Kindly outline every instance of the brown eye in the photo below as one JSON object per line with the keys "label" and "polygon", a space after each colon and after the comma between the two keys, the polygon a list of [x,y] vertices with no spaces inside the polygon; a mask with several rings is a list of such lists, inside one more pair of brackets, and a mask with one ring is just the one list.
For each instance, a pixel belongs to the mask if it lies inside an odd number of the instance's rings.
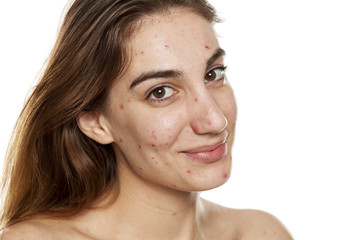
{"label": "brown eye", "polygon": [[216,74],[214,70],[212,70],[206,74],[205,79],[207,81],[212,81],[216,79]]}
{"label": "brown eye", "polygon": [[153,96],[156,98],[160,98],[164,97],[166,92],[164,88],[165,87],[159,87],[152,91]]}
{"label": "brown eye", "polygon": [[147,99],[153,101],[163,101],[171,97],[175,92],[173,88],[166,86],[159,86],[152,90],[148,96]]}
{"label": "brown eye", "polygon": [[223,79],[225,72],[226,67],[219,67],[214,69],[213,69],[206,73],[205,77],[205,81],[207,82],[216,81],[222,79]]}

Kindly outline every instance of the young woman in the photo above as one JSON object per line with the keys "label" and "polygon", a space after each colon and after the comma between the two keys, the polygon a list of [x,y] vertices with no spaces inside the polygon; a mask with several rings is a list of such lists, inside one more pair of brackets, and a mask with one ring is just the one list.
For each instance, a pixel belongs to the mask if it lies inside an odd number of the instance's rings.
{"label": "young woman", "polygon": [[225,67],[223,61],[225,51],[220,47],[213,29],[213,23],[218,21],[214,9],[204,0],[75,0],[65,17],[58,39],[42,77],[21,113],[8,155],[3,178],[3,189],[7,190],[2,217],[2,239],[185,239],[292,239],[276,218],[259,211],[227,209],[199,198],[199,192],[217,187],[225,183],[230,176],[231,160],[231,150],[235,132],[236,108],[233,92],[225,76]]}

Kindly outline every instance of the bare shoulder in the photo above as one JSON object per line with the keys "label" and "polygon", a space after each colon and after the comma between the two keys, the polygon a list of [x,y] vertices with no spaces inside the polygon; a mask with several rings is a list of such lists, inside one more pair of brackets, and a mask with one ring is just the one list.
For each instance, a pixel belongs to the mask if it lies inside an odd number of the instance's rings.
{"label": "bare shoulder", "polygon": [[55,220],[51,219],[30,219],[32,220],[27,220],[10,226],[3,230],[0,234],[0,240],[49,240],[72,239],[85,239],[77,235],[72,229],[68,227],[60,221]]}
{"label": "bare shoulder", "polygon": [[10,226],[3,230],[0,235],[1,236],[0,240],[39,240],[46,239],[48,236],[42,227],[42,226],[37,224],[33,221],[23,221],[25,222],[18,223]]}
{"label": "bare shoulder", "polygon": [[234,239],[245,240],[249,239],[280,240],[291,240],[293,239],[290,234],[283,225],[277,218],[270,214],[262,211],[256,210],[243,210],[227,208],[207,201],[205,199],[204,203],[210,211],[210,219],[216,219],[217,225],[222,223],[227,225],[228,229],[231,227],[236,236]]}
{"label": "bare shoulder", "polygon": [[237,212],[238,223],[242,226],[242,233],[243,239],[263,239],[289,240],[293,239],[282,223],[273,215],[263,211],[255,210],[233,210]]}

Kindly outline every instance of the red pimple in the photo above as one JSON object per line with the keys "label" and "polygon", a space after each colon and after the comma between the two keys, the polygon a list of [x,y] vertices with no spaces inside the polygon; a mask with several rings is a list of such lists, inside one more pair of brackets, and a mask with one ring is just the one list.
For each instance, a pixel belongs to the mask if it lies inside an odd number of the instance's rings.
{"label": "red pimple", "polygon": [[172,215],[172,216],[176,216],[177,214],[175,211]]}
{"label": "red pimple", "polygon": [[151,144],[152,147],[155,147],[155,144]]}
{"label": "red pimple", "polygon": [[212,125],[212,123],[209,119],[207,122],[208,125]]}
{"label": "red pimple", "polygon": [[141,148],[141,145],[138,145],[139,150],[141,150],[142,146]]}
{"label": "red pimple", "polygon": [[167,47],[165,48],[168,48],[170,46],[167,44],[163,46]]}
{"label": "red pimple", "polygon": [[155,131],[152,131],[152,138],[156,140],[157,140],[157,138],[155,134]]}
{"label": "red pimple", "polygon": [[124,109],[124,105],[122,103],[120,106],[121,109]]}
{"label": "red pimple", "polygon": [[143,55],[144,53],[144,51],[141,51],[140,54]]}
{"label": "red pimple", "polygon": [[189,170],[187,170],[187,173],[190,174],[192,172]]}
{"label": "red pimple", "polygon": [[224,173],[223,176],[224,179],[228,178],[228,174],[226,173]]}
{"label": "red pimple", "polygon": [[144,169],[140,167],[139,169],[142,171]]}
{"label": "red pimple", "polygon": [[153,160],[156,158],[152,157]]}
{"label": "red pimple", "polygon": [[119,140],[122,144],[123,140],[121,137]]}
{"label": "red pimple", "polygon": [[196,98],[194,100],[195,102],[199,102],[197,101],[200,99]]}
{"label": "red pimple", "polygon": [[128,99],[129,104],[131,101],[131,99]]}
{"label": "red pimple", "polygon": [[193,126],[193,128],[196,133],[200,131],[199,130],[198,126]]}
{"label": "red pimple", "polygon": [[212,49],[207,45],[204,47],[207,49]]}

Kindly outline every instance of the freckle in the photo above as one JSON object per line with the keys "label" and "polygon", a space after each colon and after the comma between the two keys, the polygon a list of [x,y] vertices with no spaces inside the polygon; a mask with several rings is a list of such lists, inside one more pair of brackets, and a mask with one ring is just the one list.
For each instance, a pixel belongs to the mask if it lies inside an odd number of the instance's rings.
{"label": "freckle", "polygon": [[175,211],[172,215],[172,216],[176,216],[177,214]]}
{"label": "freckle", "polygon": [[140,167],[139,169],[142,171],[144,169]]}
{"label": "freckle", "polygon": [[189,170],[187,170],[187,173],[190,174],[192,172]]}
{"label": "freckle", "polygon": [[212,49],[207,45],[204,47],[207,49]]}
{"label": "freckle", "polygon": [[142,146],[141,148],[141,145],[138,145],[139,150],[141,150]]}
{"label": "freckle", "polygon": [[121,109],[124,109],[124,105],[122,103],[120,106]]}
{"label": "freckle", "polygon": [[194,101],[197,102],[198,102],[198,98],[195,98]]}
{"label": "freckle", "polygon": [[144,51],[141,51],[140,54],[143,55],[144,53]]}

